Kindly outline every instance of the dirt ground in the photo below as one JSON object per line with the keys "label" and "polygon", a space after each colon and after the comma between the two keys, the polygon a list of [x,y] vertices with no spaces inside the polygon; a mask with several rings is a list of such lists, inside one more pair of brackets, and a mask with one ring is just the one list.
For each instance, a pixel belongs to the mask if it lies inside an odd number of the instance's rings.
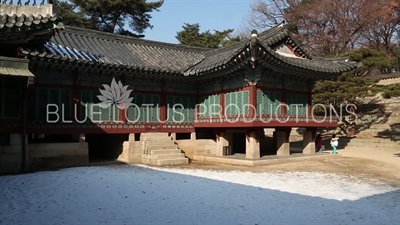
{"label": "dirt ground", "polygon": [[225,165],[193,161],[188,165],[174,166],[174,168],[208,169],[213,170],[233,170],[259,172],[291,172],[295,171],[306,172],[322,172],[340,174],[352,178],[369,180],[374,179],[388,184],[392,186],[400,187],[400,151],[374,151],[373,153],[360,150],[343,150],[337,155],[329,155],[325,157],[305,157],[304,159],[288,160],[284,159],[280,161],[273,162],[269,165],[255,166],[253,167],[247,166]]}

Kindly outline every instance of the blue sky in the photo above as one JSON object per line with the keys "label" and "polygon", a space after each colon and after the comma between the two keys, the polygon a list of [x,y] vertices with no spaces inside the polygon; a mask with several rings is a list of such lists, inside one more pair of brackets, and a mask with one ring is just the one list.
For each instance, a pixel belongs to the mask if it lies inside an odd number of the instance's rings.
{"label": "blue sky", "polygon": [[[145,33],[145,39],[153,40],[171,43],[178,43],[175,37],[177,32],[181,30],[184,23],[199,23],[201,27],[201,31],[208,30],[215,30],[233,29],[237,30],[241,25],[250,8],[250,0],[164,0],[164,3],[159,12],[151,12],[152,18],[150,22],[153,26],[153,29],[147,29]],[[36,0],[38,5],[43,0]],[[18,1],[14,0],[14,4]],[[147,0],[151,2],[155,0]]]}
{"label": "blue sky", "polygon": [[165,0],[164,3],[159,12],[153,12],[151,22],[154,27],[152,30],[148,29],[145,34],[146,39],[154,40],[172,43],[178,43],[175,37],[177,32],[181,30],[184,23],[199,23],[201,30],[211,30],[236,29],[240,27],[250,8],[250,0]]}

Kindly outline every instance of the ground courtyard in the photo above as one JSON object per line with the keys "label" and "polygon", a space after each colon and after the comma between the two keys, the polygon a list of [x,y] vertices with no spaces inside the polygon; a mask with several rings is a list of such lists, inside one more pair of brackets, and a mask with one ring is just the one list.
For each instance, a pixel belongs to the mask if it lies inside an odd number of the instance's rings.
{"label": "ground courtyard", "polygon": [[150,167],[142,165],[110,165],[73,168],[11,176],[0,176],[1,193],[0,198],[0,224],[260,224],[386,224],[400,224],[400,152],[390,150],[369,152],[363,151],[341,150],[337,156],[311,157],[300,159],[283,159],[264,166],[250,167],[209,164],[198,162],[183,166],[167,167]]}

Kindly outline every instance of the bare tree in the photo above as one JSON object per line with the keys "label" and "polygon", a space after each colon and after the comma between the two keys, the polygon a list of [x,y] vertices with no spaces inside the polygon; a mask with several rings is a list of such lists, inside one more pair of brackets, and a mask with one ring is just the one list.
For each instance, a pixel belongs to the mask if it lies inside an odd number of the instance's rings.
{"label": "bare tree", "polygon": [[309,51],[319,55],[336,55],[347,51],[351,51],[361,46],[365,33],[370,30],[374,30],[380,25],[375,22],[387,14],[387,9],[381,5],[389,2],[392,0],[383,0],[379,1],[371,0],[358,0],[354,1],[342,0],[324,0],[316,1],[314,0],[307,4],[303,4],[295,10],[289,13],[287,17],[293,17],[298,19],[298,25],[299,32],[304,38],[304,42],[310,48]]}
{"label": "bare tree", "polygon": [[381,6],[380,13],[381,11],[380,17],[375,17],[373,23],[370,24],[369,28],[363,35],[363,44],[368,46],[377,50],[385,51],[391,54],[396,54],[396,42],[399,43],[400,16],[400,2],[393,0],[386,2],[389,4]]}
{"label": "bare tree", "polygon": [[250,10],[242,23],[240,30],[242,32],[248,33],[252,30],[255,29],[261,32],[276,25],[281,23],[284,20],[288,20],[285,17],[286,13],[297,6],[302,0],[253,0],[250,4]]}
{"label": "bare tree", "polygon": [[398,33],[399,22],[398,18],[399,6],[398,0],[382,0],[378,1],[374,0],[254,0],[251,4],[251,9],[242,27],[242,31],[248,32],[252,29],[256,29],[262,31],[278,24],[284,19],[287,21],[289,29],[299,42],[306,46],[309,53],[315,55],[327,56],[328,55],[337,55],[344,52],[353,50],[366,45],[380,45],[373,48],[386,48],[391,45],[395,37]]}

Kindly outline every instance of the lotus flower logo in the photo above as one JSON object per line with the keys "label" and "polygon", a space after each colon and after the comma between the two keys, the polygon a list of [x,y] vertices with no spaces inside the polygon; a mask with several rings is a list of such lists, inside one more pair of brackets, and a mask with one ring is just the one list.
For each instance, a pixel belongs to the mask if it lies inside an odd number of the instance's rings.
{"label": "lotus flower logo", "polygon": [[113,77],[111,84],[111,86],[103,84],[104,90],[100,89],[99,90],[101,94],[97,96],[98,98],[101,102],[99,106],[102,108],[107,108],[111,105],[115,104],[120,109],[126,109],[131,102],[132,102],[133,98],[130,98],[130,94],[133,90],[127,90],[128,86],[129,85],[123,86],[123,85],[120,80],[118,84]]}

